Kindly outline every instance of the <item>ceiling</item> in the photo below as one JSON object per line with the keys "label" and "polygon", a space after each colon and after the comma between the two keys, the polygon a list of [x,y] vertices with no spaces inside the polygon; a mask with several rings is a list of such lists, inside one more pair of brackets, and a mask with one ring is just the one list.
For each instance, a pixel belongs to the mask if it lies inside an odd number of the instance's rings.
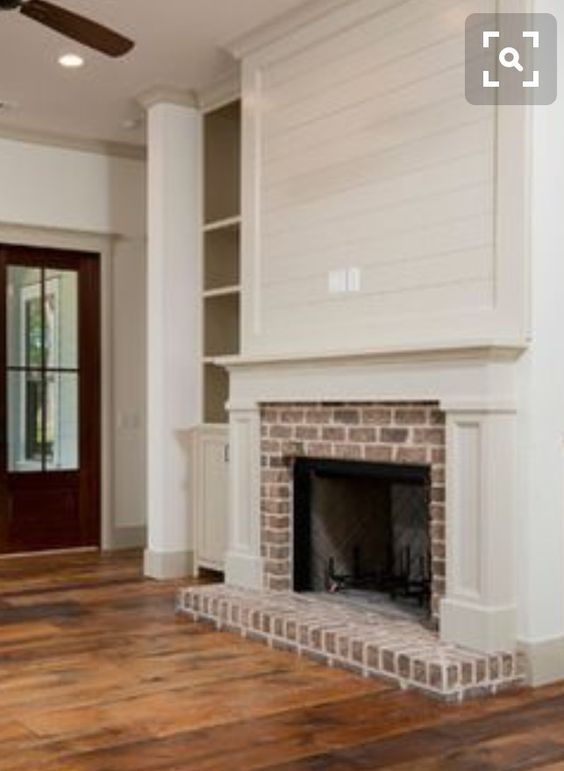
{"label": "ceiling", "polygon": [[[0,102],[6,102],[11,106],[0,110],[0,131],[14,128],[79,138],[142,144],[144,140],[144,129],[139,123],[141,112],[134,98],[151,87],[160,86],[198,90],[211,84],[233,69],[234,62],[221,45],[295,7],[306,4],[307,0],[55,0],[59,4],[109,26],[135,40],[137,44],[132,53],[120,60],[112,60],[70,41],[15,12],[0,13]],[[74,51],[85,57],[86,65],[80,70],[66,70],[57,63],[59,55]]]}

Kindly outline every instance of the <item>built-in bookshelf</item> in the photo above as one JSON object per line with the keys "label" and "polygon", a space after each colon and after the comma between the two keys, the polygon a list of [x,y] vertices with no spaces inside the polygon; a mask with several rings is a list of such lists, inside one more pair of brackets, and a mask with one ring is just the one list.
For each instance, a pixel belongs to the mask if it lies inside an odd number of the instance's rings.
{"label": "built-in bookshelf", "polygon": [[203,251],[203,382],[204,404],[203,422],[207,424],[222,424],[227,422],[226,404],[229,388],[227,371],[213,363],[214,357],[238,354],[240,350],[240,237],[241,117],[241,108],[238,100],[204,113],[204,220],[202,229]]}

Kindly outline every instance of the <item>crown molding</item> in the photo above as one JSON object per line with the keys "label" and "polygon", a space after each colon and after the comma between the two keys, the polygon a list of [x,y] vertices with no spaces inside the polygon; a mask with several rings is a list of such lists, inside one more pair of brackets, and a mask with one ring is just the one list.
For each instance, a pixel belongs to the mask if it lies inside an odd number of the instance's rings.
{"label": "crown molding", "polygon": [[117,142],[82,138],[49,132],[42,132],[15,126],[11,127],[0,125],[0,139],[60,148],[75,151],[133,160],[146,161],[146,150],[145,146]]}
{"label": "crown molding", "polygon": [[301,27],[317,20],[336,8],[342,7],[348,4],[351,0],[310,0],[306,4],[290,10],[283,14],[245,34],[232,40],[223,47],[237,59],[242,59],[275,42],[281,38],[294,32]]}
{"label": "crown molding", "polygon": [[84,251],[100,252],[112,248],[115,243],[122,241],[123,237],[116,233],[41,226],[5,222],[0,220],[0,242],[6,244],[44,247],[48,246],[61,249],[76,249]]}
{"label": "crown molding", "polygon": [[198,99],[196,93],[190,89],[184,90],[179,88],[163,85],[156,85],[144,91],[137,97],[137,101],[143,108],[148,109],[158,104],[166,103],[185,107],[198,108]]}
{"label": "crown molding", "polygon": [[237,62],[237,67],[228,74],[198,92],[198,106],[204,112],[216,109],[240,98],[241,94],[241,79],[240,68]]}

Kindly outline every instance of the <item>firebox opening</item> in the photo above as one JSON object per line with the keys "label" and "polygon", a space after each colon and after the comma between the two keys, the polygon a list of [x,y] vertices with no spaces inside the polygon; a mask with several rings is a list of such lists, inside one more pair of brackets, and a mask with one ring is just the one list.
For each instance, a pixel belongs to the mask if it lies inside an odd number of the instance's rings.
{"label": "firebox opening", "polygon": [[429,523],[430,467],[318,459],[297,459],[294,470],[294,591],[325,593],[341,600],[379,605],[378,609],[395,609],[422,617],[429,615],[432,582]]}

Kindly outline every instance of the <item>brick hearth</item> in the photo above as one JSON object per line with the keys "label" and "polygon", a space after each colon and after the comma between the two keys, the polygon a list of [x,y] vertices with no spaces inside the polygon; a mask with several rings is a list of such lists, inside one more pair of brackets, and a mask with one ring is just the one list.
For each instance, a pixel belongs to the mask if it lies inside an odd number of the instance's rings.
{"label": "brick hearth", "polygon": [[329,665],[347,668],[366,676],[385,677],[405,688],[413,688],[444,699],[455,700],[491,694],[522,680],[522,663],[517,654],[504,652],[487,655],[440,642],[436,634],[416,622],[340,604],[314,596],[275,592],[243,590],[221,584],[181,589],[178,596],[178,610],[199,621],[212,621],[218,628],[237,632],[244,636],[263,641],[272,646],[310,656]]}
{"label": "brick hearth", "polygon": [[261,548],[265,563],[265,588],[277,591],[292,590],[292,558],[293,462],[296,457],[370,461],[380,463],[425,464],[431,467],[431,495],[430,528],[433,579],[432,592],[432,609],[434,618],[438,619],[439,602],[445,591],[445,416],[436,403],[306,404],[264,404],[261,409]]}

